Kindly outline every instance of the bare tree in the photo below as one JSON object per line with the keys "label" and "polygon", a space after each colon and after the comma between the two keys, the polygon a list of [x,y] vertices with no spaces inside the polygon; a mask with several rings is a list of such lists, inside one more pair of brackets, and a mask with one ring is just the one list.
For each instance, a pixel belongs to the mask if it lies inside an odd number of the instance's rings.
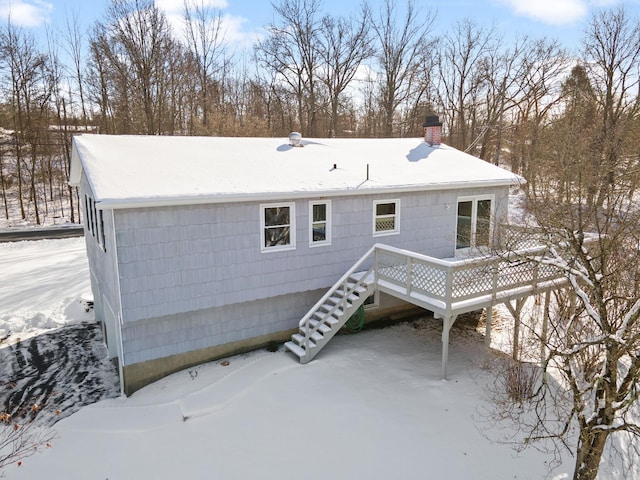
{"label": "bare tree", "polygon": [[107,10],[107,18],[105,23],[98,23],[94,29],[91,41],[91,51],[94,68],[99,74],[95,79],[99,83],[94,87],[99,93],[103,115],[109,114],[110,109],[119,120],[118,133],[144,133],[148,134],[173,133],[169,130],[173,113],[169,111],[168,87],[172,61],[183,53],[178,42],[173,39],[165,16],[152,0],[112,0]]}
{"label": "bare tree", "polygon": [[[539,239],[547,239],[547,251],[521,260],[563,273],[567,281],[567,292],[556,295],[556,305],[540,319],[545,333],[533,332],[543,344],[540,382],[525,409],[520,408],[516,417],[520,425],[526,429],[524,443],[529,444],[545,440],[552,440],[575,455],[574,480],[596,479],[606,447],[622,434],[632,436],[636,446],[640,437],[640,424],[637,410],[640,399],[640,231],[640,212],[635,194],[640,183],[638,148],[633,135],[620,135],[608,141],[615,141],[617,158],[614,170],[607,162],[594,161],[603,151],[601,133],[603,118],[611,114],[603,111],[599,96],[609,80],[587,75],[584,67],[578,65],[562,86],[563,111],[554,120],[541,126],[539,154],[546,163],[538,164],[538,168],[546,170],[544,177],[529,188],[528,206],[543,234]],[[600,178],[609,174],[602,202],[593,193],[594,178]]]}
{"label": "bare tree", "polygon": [[[491,27],[481,27],[468,18],[456,24],[443,38],[439,66],[439,81],[440,103],[447,114],[445,118],[449,133],[449,140],[452,146],[465,150],[473,141],[473,135],[478,125],[475,118],[484,99],[481,93],[487,81],[487,76],[484,70],[487,65],[489,52],[493,53],[497,47],[495,29]],[[498,79],[498,100],[502,91],[506,92],[506,85],[508,75]]]}
{"label": "bare tree", "polygon": [[[22,219],[27,218],[24,203],[24,177],[25,169],[29,182],[29,198],[33,205],[36,223],[40,225],[40,214],[36,181],[38,154],[37,150],[40,142],[39,136],[43,128],[42,119],[46,116],[50,91],[47,57],[37,50],[34,38],[12,24],[10,19],[0,34],[0,49],[3,58],[2,63],[9,80],[9,93],[12,122],[15,133],[15,155],[18,178],[18,194]],[[30,161],[26,163],[27,155]]]}
{"label": "bare tree", "polygon": [[223,19],[220,10],[213,8],[202,0],[185,0],[184,7],[184,13],[185,29],[189,47],[194,57],[197,70],[198,85],[202,122],[205,132],[210,133],[210,113],[214,103],[212,88],[214,83],[220,86],[224,86],[224,78],[222,74],[228,70],[230,61],[225,46],[225,41],[223,27]]}
{"label": "bare tree", "polygon": [[88,127],[87,103],[85,97],[84,64],[85,60],[82,49],[84,40],[83,35],[80,29],[79,20],[77,12],[70,13],[72,14],[67,14],[65,26],[62,37],[64,41],[63,45],[67,54],[70,56],[72,64],[71,66],[77,94],[79,98],[80,109],[82,116],[83,125]]}
{"label": "bare tree", "polygon": [[592,179],[591,194],[596,197],[598,203],[603,204],[611,188],[615,188],[614,181],[620,157],[626,154],[623,150],[624,140],[631,122],[640,111],[640,99],[638,92],[640,81],[638,66],[640,62],[640,21],[636,18],[631,18],[622,6],[614,10],[605,10],[593,16],[584,36],[584,62],[596,88],[596,95],[600,109],[600,133],[598,139],[599,151],[594,156],[594,166],[593,171],[597,176]]}
{"label": "bare tree", "polygon": [[327,15],[322,18],[322,29],[319,35],[319,48],[323,66],[320,76],[322,83],[326,86],[330,107],[330,129],[329,136],[335,136],[339,133],[338,116],[342,94],[352,81],[362,62],[373,54],[373,49],[368,32],[371,27],[371,14],[368,6],[363,5],[360,15],[355,22],[352,18],[338,17]]}
{"label": "bare tree", "polygon": [[284,0],[272,6],[281,21],[280,25],[271,24],[267,28],[269,35],[257,44],[255,51],[257,60],[263,68],[276,72],[280,81],[284,82],[295,97],[297,104],[297,114],[301,132],[305,135],[317,136],[317,119],[321,102],[319,102],[319,84],[318,80],[319,56],[317,47],[320,24],[319,18],[320,0]]}
{"label": "bare tree", "polygon": [[563,98],[561,83],[570,64],[566,53],[557,42],[544,39],[539,39],[529,42],[523,50],[524,55],[520,59],[521,63],[515,77],[519,93],[513,101],[514,111],[510,120],[511,129],[505,135],[511,146],[511,170],[523,174],[527,180],[526,188],[535,186],[539,176],[544,174],[556,161],[549,157],[550,165],[543,167],[540,161],[549,153],[553,156],[541,143],[541,136],[545,127],[553,121]]}
{"label": "bare tree", "polygon": [[431,11],[423,13],[416,9],[412,1],[408,0],[406,6],[406,11],[402,21],[398,24],[396,0],[385,0],[378,17],[373,24],[373,30],[377,39],[377,62],[381,71],[380,90],[380,104],[385,117],[383,135],[389,137],[394,136],[394,120],[397,109],[414,94],[416,88],[420,88],[419,75],[424,55],[429,53],[430,45],[430,34],[436,15]]}

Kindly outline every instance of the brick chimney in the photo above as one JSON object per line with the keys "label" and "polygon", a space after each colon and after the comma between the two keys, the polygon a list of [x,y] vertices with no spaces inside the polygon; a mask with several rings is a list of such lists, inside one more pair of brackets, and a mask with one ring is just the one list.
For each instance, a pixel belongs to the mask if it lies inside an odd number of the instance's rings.
{"label": "brick chimney", "polygon": [[439,121],[439,117],[436,115],[428,115],[423,125],[424,129],[424,137],[426,142],[431,146],[436,146],[441,144],[442,127],[442,123]]}

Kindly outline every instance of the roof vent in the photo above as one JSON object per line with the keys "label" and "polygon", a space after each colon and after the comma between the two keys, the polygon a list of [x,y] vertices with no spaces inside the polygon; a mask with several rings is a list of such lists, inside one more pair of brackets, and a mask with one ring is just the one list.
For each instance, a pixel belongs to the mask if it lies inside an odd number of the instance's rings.
{"label": "roof vent", "polygon": [[302,135],[298,132],[291,132],[289,135],[289,145],[293,146],[294,147],[301,147],[303,146],[302,141]]}

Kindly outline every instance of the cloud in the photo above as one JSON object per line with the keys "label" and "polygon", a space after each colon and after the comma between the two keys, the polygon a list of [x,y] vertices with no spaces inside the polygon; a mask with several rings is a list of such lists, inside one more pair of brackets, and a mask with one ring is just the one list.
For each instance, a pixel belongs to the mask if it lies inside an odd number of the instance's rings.
{"label": "cloud", "polygon": [[[184,9],[184,0],[156,0],[156,4],[159,8],[163,10],[168,14],[181,14]],[[228,4],[227,0],[192,0],[195,4],[200,6],[221,9],[226,8]]]}
{"label": "cloud", "polygon": [[[198,4],[221,12],[221,28],[224,43],[237,45],[244,48],[251,45],[259,35],[255,32],[248,32],[244,30],[244,25],[249,21],[244,17],[226,14],[222,11],[228,6],[227,0],[194,0]],[[166,17],[173,29],[175,35],[182,41],[186,41],[185,35],[184,12],[184,0],[156,0],[156,5],[165,12]]]}
{"label": "cloud", "polygon": [[620,0],[590,0],[590,2],[593,6],[598,7],[609,7],[614,6],[620,3]]}
{"label": "cloud", "polygon": [[516,15],[528,17],[541,22],[556,25],[560,25],[571,24],[584,18],[588,11],[588,6],[586,0],[502,0],[502,3],[510,7]]}
{"label": "cloud", "polygon": [[50,14],[53,10],[53,4],[40,0],[0,0],[0,18],[6,20],[10,18],[12,23],[17,26],[24,27],[37,27],[49,21]]}

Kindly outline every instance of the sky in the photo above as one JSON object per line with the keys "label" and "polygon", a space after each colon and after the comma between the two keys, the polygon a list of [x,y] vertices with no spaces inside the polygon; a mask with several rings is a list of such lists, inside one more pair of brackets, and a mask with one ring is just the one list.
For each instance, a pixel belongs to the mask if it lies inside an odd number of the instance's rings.
{"label": "sky", "polygon": [[[640,16],[640,0],[414,0],[414,4],[425,14],[436,12],[435,33],[444,33],[446,28],[465,18],[472,18],[480,24],[489,26],[493,23],[506,38],[525,34],[559,39],[565,47],[575,50],[579,49],[582,33],[592,14],[603,8],[609,8],[623,4],[632,15]],[[10,13],[13,23],[33,30],[36,36],[42,35],[47,26],[62,29],[69,14],[74,13],[83,27],[88,28],[103,16],[109,0],[0,0],[0,18],[5,20]],[[221,11],[227,27],[227,40],[240,48],[248,46],[265,32],[263,27],[274,20],[271,2],[267,0],[200,0]],[[324,11],[330,13],[350,14],[358,11],[361,0],[320,0]],[[156,0],[158,4],[177,25],[183,0]],[[375,13],[379,10],[383,0],[369,0]],[[398,0],[398,5],[405,5],[404,0]]]}

